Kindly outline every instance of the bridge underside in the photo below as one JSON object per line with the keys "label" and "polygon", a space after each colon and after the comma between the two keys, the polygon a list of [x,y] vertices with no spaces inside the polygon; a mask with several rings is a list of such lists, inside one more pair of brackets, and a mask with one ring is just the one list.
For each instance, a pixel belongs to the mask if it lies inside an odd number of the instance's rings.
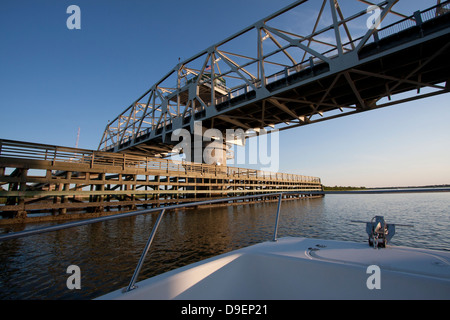
{"label": "bridge underside", "polygon": [[[410,91],[433,86],[443,93],[449,90],[448,85],[450,74],[450,58],[450,46],[445,44],[449,43],[450,35],[446,37],[420,44],[392,54],[384,59],[380,58],[341,72],[321,78],[315,81],[284,92],[276,93],[268,99],[251,103],[227,114],[231,118],[241,120],[246,123],[249,128],[255,128],[261,126],[261,124],[298,122],[298,125],[304,125],[318,121],[311,120],[311,116],[317,113],[322,114],[333,110],[343,112],[339,109],[353,109],[352,113],[361,112],[378,108],[391,104],[376,104],[383,98]],[[268,86],[269,91],[276,91],[277,87],[282,87],[291,81],[295,81],[295,77],[283,79]],[[230,126],[230,122],[214,120],[214,128],[225,128]],[[447,85],[441,86],[436,86],[443,83]],[[375,45],[373,50],[377,51]]]}

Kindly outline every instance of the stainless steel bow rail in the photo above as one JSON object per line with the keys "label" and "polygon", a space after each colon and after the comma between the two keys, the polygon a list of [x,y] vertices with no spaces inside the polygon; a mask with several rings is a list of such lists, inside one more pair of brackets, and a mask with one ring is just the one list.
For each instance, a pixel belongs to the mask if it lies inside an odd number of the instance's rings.
{"label": "stainless steel bow rail", "polygon": [[34,235],[65,229],[111,220],[139,215],[157,212],[159,211],[159,214],[139,260],[130,282],[124,292],[127,292],[136,288],[136,282],[143,264],[148,253],[160,223],[166,211],[176,209],[199,206],[200,205],[224,202],[229,201],[243,200],[252,198],[272,196],[278,196],[278,201],[276,217],[273,237],[273,241],[277,241],[277,234],[280,211],[283,195],[292,194],[311,194],[311,192],[290,192],[286,193],[273,193],[254,195],[224,198],[174,205],[164,207],[148,209],[118,214],[110,216],[89,219],[81,221],[65,223],[59,225],[33,229],[0,235],[0,241],[21,238]]}

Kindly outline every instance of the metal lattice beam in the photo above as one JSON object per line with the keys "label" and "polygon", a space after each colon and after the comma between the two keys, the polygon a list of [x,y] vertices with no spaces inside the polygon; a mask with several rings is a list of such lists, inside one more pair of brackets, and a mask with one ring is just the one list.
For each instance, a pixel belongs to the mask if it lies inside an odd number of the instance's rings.
{"label": "metal lattice beam", "polygon": [[[334,0],[310,1],[301,0],[259,21],[177,65],[111,122],[106,127],[99,146],[100,150],[154,155],[170,153],[174,144],[170,138],[170,133],[179,128],[189,128],[193,131],[195,121],[202,121],[205,127],[226,128],[258,129],[276,125],[282,130],[395,104],[391,99],[397,94],[417,89],[417,95],[406,101],[449,92],[448,77],[450,68],[447,57],[450,51],[449,46],[441,43],[448,43],[450,34],[449,1],[441,2],[428,10],[404,13],[394,10],[397,3],[404,0],[387,0],[376,4],[379,9],[379,20],[383,27],[359,28],[367,25],[369,14],[367,6],[374,6],[374,2],[363,0],[342,1]],[[317,12],[311,24],[294,26],[284,23],[289,14],[298,14],[306,10]],[[426,87],[432,89],[432,93],[420,94],[420,89]],[[407,50],[409,57],[402,58]],[[396,103],[406,102],[403,98]]]}

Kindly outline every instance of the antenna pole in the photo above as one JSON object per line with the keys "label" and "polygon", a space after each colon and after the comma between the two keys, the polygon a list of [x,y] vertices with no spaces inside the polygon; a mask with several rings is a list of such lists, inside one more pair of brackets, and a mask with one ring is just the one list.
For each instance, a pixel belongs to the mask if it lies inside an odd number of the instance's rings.
{"label": "antenna pole", "polygon": [[78,131],[77,136],[75,148],[78,148],[79,139],[80,133],[80,127],[78,127]]}

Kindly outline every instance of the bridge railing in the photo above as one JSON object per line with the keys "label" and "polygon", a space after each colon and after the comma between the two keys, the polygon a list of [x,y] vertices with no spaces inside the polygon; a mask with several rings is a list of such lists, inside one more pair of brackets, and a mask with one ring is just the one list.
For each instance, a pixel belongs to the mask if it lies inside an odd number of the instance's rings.
{"label": "bridge railing", "polygon": [[421,17],[423,22],[433,19],[439,16],[450,12],[450,1],[448,0],[442,3],[421,12]]}
{"label": "bridge railing", "polygon": [[259,178],[270,179],[280,181],[296,181],[304,183],[311,183],[320,184],[320,179],[315,177],[258,170],[187,162],[183,161],[139,156],[126,154],[112,153],[94,151],[86,149],[81,149],[9,140],[0,140],[0,159],[5,158],[48,161],[55,163],[60,162],[89,165],[90,167],[99,166],[112,166],[120,168],[121,170],[130,169],[139,169],[156,175],[171,174],[196,174],[205,175],[224,176],[236,178]]}
{"label": "bridge railing", "polygon": [[87,150],[74,148],[40,144],[10,140],[0,140],[0,158],[11,158],[35,160],[72,162],[89,162],[92,158],[92,150]]}
{"label": "bridge railing", "polygon": [[414,14],[389,25],[384,27],[377,31],[378,38],[381,39],[401,32],[413,27],[419,26],[423,23],[434,19],[438,17],[443,14],[450,12],[450,1],[448,0],[444,2],[422,11],[418,11]]}
{"label": "bridge railing", "polygon": [[417,25],[414,16],[409,16],[385,27],[381,28],[377,31],[377,35],[379,39],[382,39],[390,36],[410,28],[415,26]]}
{"label": "bridge railing", "polygon": [[[370,41],[374,41],[374,38],[382,39],[416,26],[420,26],[421,23],[437,18],[439,16],[450,12],[450,0],[444,2],[423,11],[419,11],[412,15],[384,27],[377,31]],[[307,69],[324,62],[318,58],[314,58],[310,61],[305,61],[291,67],[288,67],[283,70],[266,77],[266,84],[268,84],[286,78],[291,75]],[[242,87],[234,89],[231,95],[222,97],[215,101],[216,105],[224,102],[228,100],[239,96],[248,92],[248,85],[243,85]],[[342,44],[343,48],[349,50],[348,47],[356,47],[363,38],[362,36]],[[330,59],[332,59],[338,56],[338,48],[334,48],[322,53],[322,55]]]}

